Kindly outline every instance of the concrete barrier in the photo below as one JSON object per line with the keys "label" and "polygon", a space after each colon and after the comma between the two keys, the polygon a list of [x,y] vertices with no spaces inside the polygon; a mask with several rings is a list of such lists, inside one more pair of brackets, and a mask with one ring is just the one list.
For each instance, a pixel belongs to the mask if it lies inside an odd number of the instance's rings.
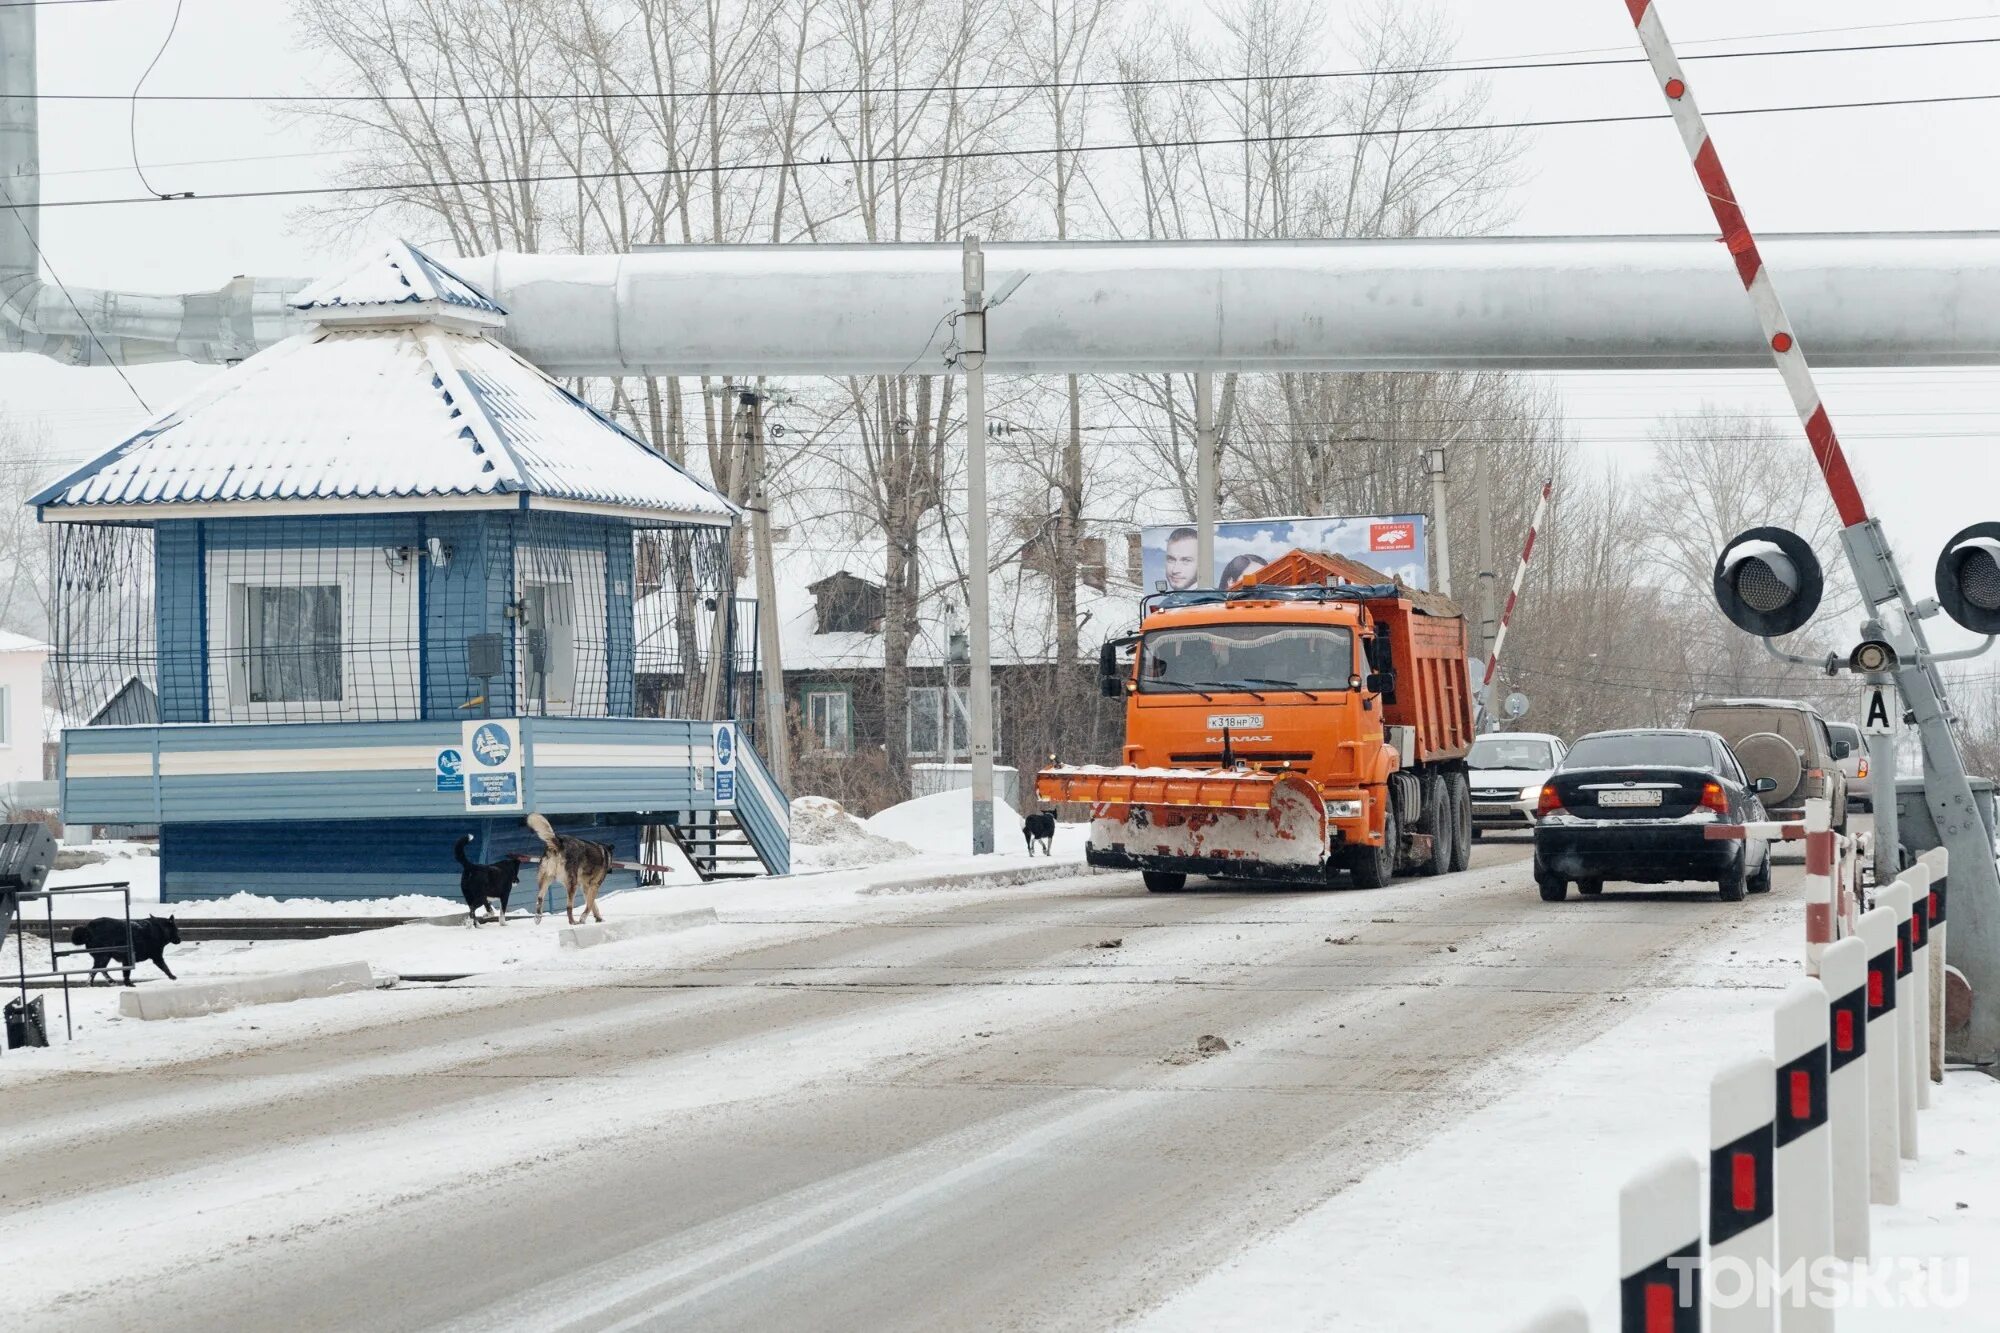
{"label": "concrete barrier", "polygon": [[[1776,1068],[1774,1201],[1778,1274],[1808,1274],[1815,1262],[1834,1255],[1833,1168],[1829,1098],[1829,998],[1824,983],[1808,979],[1795,982],[1781,998],[1773,1014],[1773,1055]],[[1781,1294],[1779,1310],[1783,1333],[1833,1333],[1833,1312],[1808,1300],[1788,1301]],[[1856,1167],[1857,1179],[1865,1179],[1865,1157]],[[1826,953],[1821,954],[1822,978],[1827,973]],[[1830,943],[1826,952],[1841,946]]]}
{"label": "concrete barrier", "polygon": [[1708,1259],[1703,1273],[1708,1291],[1708,1333],[1772,1333],[1776,1308],[1755,1298],[1758,1284],[1776,1263],[1775,1182],[1775,1088],[1773,1060],[1763,1055],[1737,1061],[1716,1074],[1711,1082]]}
{"label": "concrete barrier", "polygon": [[1679,1152],[1629,1180],[1619,1193],[1620,1333],[1700,1333],[1702,1311],[1702,1184],[1700,1167],[1693,1155]]}
{"label": "concrete barrier", "polygon": [[616,918],[606,922],[563,927],[558,934],[560,948],[585,948],[662,934],[677,932],[717,923],[718,919],[713,908],[704,907],[671,913]]}
{"label": "concrete barrier", "polygon": [[1828,995],[1828,1124],[1833,1174],[1833,1254],[1844,1260],[1864,1259],[1870,1254],[1869,1182],[1870,1174],[1870,1115],[1868,1069],[1866,1060],[1868,955],[1864,940],[1856,935],[1828,946],[1822,957],[1821,985]]}
{"label": "concrete barrier", "polygon": [[291,972],[208,982],[184,981],[122,990],[118,999],[121,1016],[146,1020],[180,1018],[220,1012],[239,1007],[316,998],[395,984],[394,976],[378,980],[367,962],[357,961]]}
{"label": "concrete barrier", "polygon": [[1900,879],[1878,889],[1875,902],[1892,913],[1896,921],[1896,942],[1894,954],[1895,1024],[1897,1031],[1897,1118],[1899,1151],[1905,1160],[1915,1160],[1918,1155],[1917,1106],[1915,1076],[1917,1061],[1913,1007],[1911,918],[1913,909],[1910,885]]}
{"label": "concrete barrier", "polygon": [[1930,923],[1929,902],[1932,874],[1927,866],[1920,864],[1903,871],[1898,878],[1909,885],[1911,896],[1910,930],[1911,944],[1911,1025],[1914,1031],[1914,1041],[1910,1055],[1918,1110],[1928,1109],[1930,1102],[1929,1052],[1931,1048],[1930,953]]}
{"label": "concrete barrier", "polygon": [[1924,852],[1917,860],[1930,869],[1932,876],[1929,893],[1931,1023],[1930,1080],[1940,1084],[1944,1078],[1946,1035],[1949,1025],[1947,1013],[1948,983],[1947,934],[1946,923],[1948,900],[1947,872],[1949,857],[1948,850],[1941,847]]}
{"label": "concrete barrier", "polygon": [[1896,1204],[1900,1196],[1900,1134],[1899,1123],[1901,1061],[1896,1003],[1897,910],[1890,906],[1879,906],[1862,915],[1859,932],[1867,954],[1867,1017],[1865,1043],[1868,1090],[1870,1199],[1873,1203]]}

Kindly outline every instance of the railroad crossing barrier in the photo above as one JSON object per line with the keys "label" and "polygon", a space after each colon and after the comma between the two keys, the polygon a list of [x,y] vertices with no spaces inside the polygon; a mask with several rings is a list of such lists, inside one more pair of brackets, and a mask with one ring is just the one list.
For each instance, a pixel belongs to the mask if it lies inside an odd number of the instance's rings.
{"label": "railroad crossing barrier", "polygon": [[[1773,1203],[1775,1211],[1778,1273],[1808,1272],[1813,1261],[1835,1254],[1833,1180],[1829,1095],[1830,1014],[1827,990],[1822,981],[1803,978],[1786,991],[1774,1012],[1773,1045],[1775,1072]],[[1809,1303],[1781,1308],[1783,1333],[1833,1333],[1832,1312]]]}
{"label": "railroad crossing barrier", "polygon": [[1828,1135],[1831,1152],[1833,1216],[1833,1255],[1843,1259],[1864,1259],[1870,1254],[1869,1183],[1869,1089],[1866,1056],[1868,959],[1864,941],[1856,935],[1830,945],[1822,957],[1819,983],[1828,998]]}
{"label": "railroad crossing barrier", "polygon": [[1777,1253],[1773,1201],[1775,1185],[1775,1130],[1774,1065],[1769,1056],[1743,1058],[1715,1075],[1711,1081],[1708,1234],[1709,1262],[1704,1266],[1709,1300],[1708,1333],[1773,1333],[1775,1308],[1754,1298],[1756,1284],[1775,1264]]}
{"label": "railroad crossing barrier", "polygon": [[1821,955],[1827,945],[1856,932],[1864,886],[1863,873],[1870,852],[1868,835],[1838,833],[1832,828],[1830,802],[1823,798],[1807,799],[1802,820],[1707,825],[1703,833],[1707,840],[1799,841],[1805,843],[1806,945],[1807,974],[1818,976]]}
{"label": "railroad crossing barrier", "polygon": [[1867,1021],[1865,1031],[1869,1126],[1870,1201],[1890,1205],[1899,1202],[1900,1157],[1899,1092],[1902,1070],[1896,1004],[1897,915],[1892,907],[1879,906],[1862,915],[1859,933],[1867,955]]}
{"label": "railroad crossing barrier", "polygon": [[1619,1217],[1621,1329],[1628,1333],[1700,1333],[1702,1289],[1702,1187],[1700,1167],[1693,1155],[1682,1153],[1666,1158],[1628,1182],[1620,1192]]}

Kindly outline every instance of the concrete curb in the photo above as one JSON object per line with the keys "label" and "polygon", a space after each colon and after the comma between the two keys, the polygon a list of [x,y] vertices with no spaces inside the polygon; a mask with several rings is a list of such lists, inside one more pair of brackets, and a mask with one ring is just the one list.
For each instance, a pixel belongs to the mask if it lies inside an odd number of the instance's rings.
{"label": "concrete curb", "polygon": [[287,1002],[373,988],[394,982],[394,977],[379,982],[367,961],[356,961],[291,972],[211,982],[181,982],[123,990],[118,998],[121,1016],[149,1020],[197,1016],[245,1006]]}
{"label": "concrete curb", "polygon": [[611,921],[563,927],[558,934],[560,948],[585,948],[655,935],[677,932],[717,923],[718,916],[712,906],[676,912],[616,919]]}
{"label": "concrete curb", "polygon": [[1018,867],[1002,870],[977,870],[952,874],[918,873],[875,880],[859,891],[864,895],[909,892],[943,888],[999,888],[1051,879],[1079,877],[1098,873],[1081,860],[1065,861],[1051,860],[1029,867]]}

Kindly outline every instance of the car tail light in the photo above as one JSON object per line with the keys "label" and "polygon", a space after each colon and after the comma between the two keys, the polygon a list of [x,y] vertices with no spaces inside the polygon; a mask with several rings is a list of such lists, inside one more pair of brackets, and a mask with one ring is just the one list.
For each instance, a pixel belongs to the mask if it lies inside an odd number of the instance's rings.
{"label": "car tail light", "polygon": [[1542,787],[1536,806],[1536,817],[1540,818],[1563,808],[1561,800],[1554,784],[1549,782]]}
{"label": "car tail light", "polygon": [[1711,780],[1704,783],[1700,800],[1700,806],[1724,817],[1730,813],[1726,793],[1719,783]]}
{"label": "car tail light", "polygon": [[1870,770],[1867,758],[1865,756],[1859,759],[1857,770],[1857,778],[1864,778],[1868,777]]}

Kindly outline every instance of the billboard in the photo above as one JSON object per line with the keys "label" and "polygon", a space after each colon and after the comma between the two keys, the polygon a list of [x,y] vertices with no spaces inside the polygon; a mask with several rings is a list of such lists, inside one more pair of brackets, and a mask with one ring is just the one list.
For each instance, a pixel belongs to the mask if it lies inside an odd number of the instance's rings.
{"label": "billboard", "polygon": [[1327,551],[1353,558],[1419,589],[1428,587],[1426,518],[1420,514],[1262,518],[1219,522],[1216,529],[1215,567],[1204,576],[1196,567],[1196,537],[1191,524],[1170,524],[1144,527],[1141,540],[1142,588],[1227,587],[1248,572],[1293,549]]}

